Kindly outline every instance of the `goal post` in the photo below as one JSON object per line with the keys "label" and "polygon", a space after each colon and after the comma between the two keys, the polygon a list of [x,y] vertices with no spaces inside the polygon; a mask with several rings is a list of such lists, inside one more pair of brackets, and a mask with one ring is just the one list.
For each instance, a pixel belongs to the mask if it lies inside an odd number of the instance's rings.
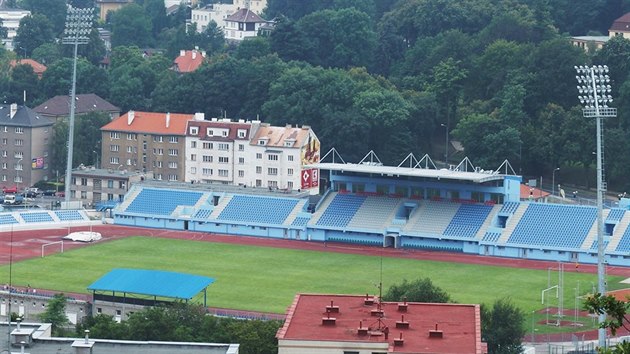
{"label": "goal post", "polygon": [[55,245],[60,244],[60,252],[63,253],[64,251],[64,241],[55,241],[57,242],[46,243],[48,244],[43,244],[41,247],[41,257],[44,258],[45,256],[45,251],[46,247]]}

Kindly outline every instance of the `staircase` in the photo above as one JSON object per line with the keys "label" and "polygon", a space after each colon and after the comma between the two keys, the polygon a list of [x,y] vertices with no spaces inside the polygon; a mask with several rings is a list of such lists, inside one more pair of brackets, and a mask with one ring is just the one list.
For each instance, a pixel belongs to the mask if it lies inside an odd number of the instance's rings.
{"label": "staircase", "polygon": [[293,222],[299,213],[303,211],[304,207],[308,200],[304,199],[305,200],[300,200],[284,221],[283,226],[290,226]]}
{"label": "staircase", "polygon": [[614,229],[613,235],[611,237],[606,251],[615,251],[618,246],[625,232],[630,225],[630,216],[628,213],[624,213],[624,215],[620,221]]}
{"label": "staircase", "polygon": [[493,208],[484,222],[479,229],[475,237],[476,240],[482,240],[487,230],[490,226],[491,223],[494,219],[503,206],[501,205],[494,205]]}

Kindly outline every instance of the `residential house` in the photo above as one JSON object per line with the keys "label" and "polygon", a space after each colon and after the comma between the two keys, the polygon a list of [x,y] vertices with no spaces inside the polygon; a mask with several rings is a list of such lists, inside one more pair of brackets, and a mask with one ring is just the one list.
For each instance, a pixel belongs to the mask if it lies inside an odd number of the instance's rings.
{"label": "residential house", "polygon": [[185,142],[187,122],[192,119],[194,115],[186,114],[158,113],[129,111],[101,128],[102,136],[101,142],[102,146],[101,167],[107,169],[118,170],[139,171],[143,172],[152,171],[154,178],[158,180],[179,181],[184,180],[185,151]]}
{"label": "residential house", "polygon": [[91,167],[80,166],[72,171],[70,191],[72,199],[78,199],[94,206],[103,201],[122,201],[129,188],[135,183],[143,181],[146,179],[153,179],[152,172],[129,171],[125,169],[102,169]]}
{"label": "residential house", "polygon": [[196,31],[200,33],[204,32],[212,21],[216,23],[218,27],[223,29],[225,26],[225,19],[236,11],[238,9],[232,4],[210,4],[203,7],[192,9],[190,22],[196,24]]}
{"label": "residential house", "polygon": [[28,65],[32,67],[33,68],[33,72],[37,75],[39,79],[41,79],[44,72],[46,71],[47,67],[44,65],[32,59],[25,59],[11,60],[9,64],[10,64],[11,69],[18,65]]}
{"label": "residential house", "polygon": [[607,36],[574,36],[570,38],[573,45],[583,49],[585,52],[590,53],[598,50],[602,48],[605,43],[611,38]]}
{"label": "residential house", "polygon": [[279,354],[317,353],[322,354],[335,353],[378,354],[393,353],[438,354],[442,353],[479,354],[487,353],[487,344],[481,340],[481,325],[480,306],[460,304],[397,302],[385,302],[371,296],[308,294],[298,294],[287,311],[287,317],[282,328],[277,333]]}
{"label": "residential house", "polygon": [[174,64],[172,69],[179,73],[189,73],[197,70],[206,59],[206,52],[202,50],[200,52],[197,48],[192,50],[181,50],[179,56],[174,60]]}
{"label": "residential house", "polygon": [[[75,116],[85,115],[92,112],[102,112],[108,114],[112,120],[120,116],[120,108],[112,104],[95,94],[77,94],[75,102]],[[42,116],[50,119],[54,122],[68,118],[70,114],[70,97],[66,95],[58,95],[46,101],[33,109],[37,113]]]}
{"label": "residential house", "polygon": [[28,107],[15,104],[9,105],[0,105],[0,186],[7,187],[19,186],[18,188],[28,187],[41,180],[47,180],[50,175],[49,162],[52,134],[52,121],[40,115]]}
{"label": "residential house", "polygon": [[124,6],[133,2],[133,0],[96,0],[96,4],[99,10],[99,19],[102,21],[106,21],[108,12],[112,11],[116,11]]}
{"label": "residential house", "polygon": [[[1,39],[2,43],[6,49],[11,50],[15,50],[13,44],[13,40],[17,34],[17,30],[19,27],[19,23],[21,19],[31,14],[31,12],[27,10],[11,8],[4,7],[0,7],[0,19],[2,22],[2,27],[7,28],[7,37]],[[0,6],[2,3],[0,0]]]}
{"label": "residential house", "polygon": [[225,39],[229,41],[240,41],[246,38],[257,36],[259,30],[261,26],[267,23],[267,21],[263,20],[258,14],[246,8],[242,8],[233,14],[229,16],[224,20],[225,22],[224,29]]}
{"label": "residential house", "polygon": [[622,36],[627,39],[630,39],[630,12],[618,18],[614,21],[609,31],[609,37]]}
{"label": "residential house", "polygon": [[308,168],[305,166],[319,162],[319,141],[309,126],[299,127],[276,127],[257,121],[234,121],[214,118],[209,121],[203,119],[203,114],[196,114],[194,119],[188,123],[186,143],[186,157],[185,180],[199,183],[220,183],[263,188],[289,190],[311,190],[313,194],[318,194],[319,176],[318,170]]}

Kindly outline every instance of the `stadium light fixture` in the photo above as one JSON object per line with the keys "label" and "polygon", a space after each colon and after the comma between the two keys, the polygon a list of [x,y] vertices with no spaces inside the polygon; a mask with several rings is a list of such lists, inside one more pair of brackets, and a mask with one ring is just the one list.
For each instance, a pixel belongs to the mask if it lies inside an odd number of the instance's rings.
{"label": "stadium light fixture", "polygon": [[70,201],[70,185],[72,169],[74,134],[74,127],[76,102],[76,76],[78,45],[88,44],[89,40],[89,35],[92,30],[92,26],[94,17],[93,12],[94,8],[76,8],[68,5],[64,34],[62,41],[63,44],[74,45],[73,64],[72,85],[70,93],[70,114],[69,121],[67,162],[65,184],[65,195],[64,197],[66,204]]}
{"label": "stadium light fixture", "polygon": [[[579,93],[578,98],[583,106],[583,117],[596,118],[597,164],[597,246],[598,259],[597,263],[598,267],[598,292],[603,295],[606,291],[605,272],[605,256],[603,226],[603,195],[606,189],[606,184],[604,180],[603,163],[603,143],[602,120],[604,118],[617,116],[617,110],[608,106],[613,100],[610,94],[611,90],[608,65],[593,65],[591,66],[575,66],[578,75],[576,77],[579,85],[577,87]],[[598,333],[598,345],[602,348],[606,348],[606,330],[600,326]],[[599,325],[603,324],[606,319],[606,314],[600,314],[598,318]]]}

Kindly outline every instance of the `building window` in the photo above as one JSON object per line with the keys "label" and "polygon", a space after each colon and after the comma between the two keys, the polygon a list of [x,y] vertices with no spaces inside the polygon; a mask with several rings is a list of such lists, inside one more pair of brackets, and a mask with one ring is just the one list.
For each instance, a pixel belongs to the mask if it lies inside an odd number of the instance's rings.
{"label": "building window", "polygon": [[163,166],[163,162],[161,161],[157,161],[156,163],[158,168],[162,168]]}
{"label": "building window", "polygon": [[288,160],[289,161],[294,161],[294,156],[293,155],[289,155],[287,156]]}
{"label": "building window", "polygon": [[110,139],[120,139],[120,133],[118,132],[110,132]]}
{"label": "building window", "polygon": [[192,148],[196,148],[197,146],[197,141],[191,141],[190,144],[191,142],[190,147]]}
{"label": "building window", "polygon": [[245,138],[246,134],[246,131],[244,130],[238,130],[238,137],[241,138]]}
{"label": "building window", "polygon": [[2,165],[2,169],[7,169],[8,167],[7,168],[8,164],[5,162],[3,162]]}
{"label": "building window", "polygon": [[190,156],[190,160],[192,161],[196,161],[196,154],[191,154]]}
{"label": "building window", "polygon": [[114,185],[114,181],[112,180],[108,180],[107,183],[107,187],[109,188],[113,188]]}
{"label": "building window", "polygon": [[203,145],[203,149],[213,149],[213,143],[204,142]]}
{"label": "building window", "polygon": [[262,167],[260,166],[256,166],[256,172],[257,174],[261,174],[262,172]]}
{"label": "building window", "polygon": [[132,153],[133,151],[133,147],[131,146],[127,146],[127,153]]}
{"label": "building window", "polygon": [[227,151],[229,150],[229,144],[223,143],[219,143],[218,145],[218,149],[220,150]]}
{"label": "building window", "polygon": [[258,141],[258,145],[264,145],[266,144],[266,140],[262,139]]}
{"label": "building window", "polygon": [[7,180],[7,176],[6,175],[2,175],[2,181],[6,182]]}
{"label": "building window", "polygon": [[269,182],[268,180],[268,187],[271,188],[278,188],[278,184],[277,181],[270,180]]}
{"label": "building window", "polygon": [[191,135],[197,135],[198,133],[198,127],[190,127],[190,131],[189,129]]}
{"label": "building window", "polygon": [[14,182],[18,183],[22,183],[23,181],[23,177],[21,176],[17,176],[14,178]]}
{"label": "building window", "polygon": [[8,127],[7,126],[3,126],[3,132],[8,132]]}
{"label": "building window", "polygon": [[256,185],[256,187],[261,187],[262,185],[262,180],[258,179],[257,179],[255,183]]}
{"label": "building window", "polygon": [[218,171],[219,176],[224,177],[228,177],[229,173],[228,170],[220,169]]}
{"label": "building window", "polygon": [[256,159],[262,159],[262,153],[256,153]]}
{"label": "building window", "polygon": [[196,167],[191,167],[190,169],[190,173],[192,174],[196,174]]}
{"label": "building window", "polygon": [[153,139],[154,142],[163,142],[163,136],[154,136]]}
{"label": "building window", "polygon": [[214,133],[212,129],[211,128],[207,128],[207,132],[206,135],[211,137],[212,135],[213,137]]}
{"label": "building window", "polygon": [[245,162],[245,161],[244,157],[239,157],[239,164],[244,164]]}
{"label": "building window", "polygon": [[7,145],[8,143],[8,139],[7,138],[3,138],[2,141],[3,145]]}
{"label": "building window", "polygon": [[289,181],[287,183],[287,188],[291,190],[293,189],[293,182]]}
{"label": "building window", "polygon": [[244,176],[244,170],[239,170],[238,172],[238,176],[241,178],[245,177]]}
{"label": "building window", "polygon": [[24,132],[24,127],[15,127],[15,133],[18,134],[23,134]]}
{"label": "building window", "polygon": [[[176,136],[170,136],[169,138],[169,142],[172,143],[178,143],[178,137]],[[176,177],[178,176],[175,176],[175,181],[177,180]]]}
{"label": "building window", "polygon": [[207,162],[212,163],[213,161],[213,156],[207,155],[203,155],[203,162]]}
{"label": "building window", "polygon": [[22,159],[24,154],[22,151],[16,151],[14,154],[14,158]]}
{"label": "building window", "polygon": [[81,185],[83,186],[87,186],[87,178],[81,178]]}
{"label": "building window", "polygon": [[278,161],[278,155],[274,154],[269,154],[268,156],[268,160],[271,161]]}
{"label": "building window", "polygon": [[8,152],[5,150],[3,150],[2,153],[2,157],[7,157],[8,156]]}
{"label": "building window", "polygon": [[119,163],[119,158],[117,157],[111,157],[110,160],[110,164],[113,164],[118,165]]}
{"label": "building window", "polygon": [[161,155],[159,156],[163,155],[164,151],[164,149],[160,148],[158,148],[157,151],[157,155]]}
{"label": "building window", "polygon": [[87,191],[81,191],[80,197],[82,198],[80,199],[87,199]]}
{"label": "building window", "polygon": [[178,149],[169,149],[169,156],[178,156]]}
{"label": "building window", "polygon": [[113,152],[118,152],[119,150],[119,145],[110,145],[110,151]]}
{"label": "building window", "polygon": [[287,175],[289,176],[293,176],[294,170],[291,168],[290,167],[287,171]]}
{"label": "building window", "polygon": [[24,144],[24,140],[22,139],[15,139],[15,145],[18,146],[23,146]]}
{"label": "building window", "polygon": [[154,177],[156,180],[162,180],[163,178],[162,174],[155,174]]}
{"label": "building window", "polygon": [[18,171],[22,171],[23,170],[23,166],[21,162],[19,163],[17,163],[13,166],[15,167],[14,169]]}
{"label": "building window", "polygon": [[238,149],[240,151],[244,151],[244,144],[239,144]]}
{"label": "building window", "polygon": [[119,183],[117,184],[119,184],[118,188],[121,189],[125,189],[126,185],[126,182],[124,181],[119,181]]}
{"label": "building window", "polygon": [[219,163],[229,163],[229,157],[224,157],[220,156],[219,159]]}
{"label": "building window", "polygon": [[278,173],[278,169],[276,168],[268,168],[268,175],[277,175]]}
{"label": "building window", "polygon": [[213,174],[213,170],[208,168],[203,168],[202,171],[202,175],[207,176],[212,176]]}
{"label": "building window", "polygon": [[172,169],[177,169],[177,162],[169,162],[168,165],[169,168]]}
{"label": "building window", "polygon": [[171,181],[177,181],[178,179],[177,175],[175,174],[169,174],[168,176],[168,180]]}
{"label": "building window", "polygon": [[131,133],[127,133],[127,140],[137,140],[137,134]]}

